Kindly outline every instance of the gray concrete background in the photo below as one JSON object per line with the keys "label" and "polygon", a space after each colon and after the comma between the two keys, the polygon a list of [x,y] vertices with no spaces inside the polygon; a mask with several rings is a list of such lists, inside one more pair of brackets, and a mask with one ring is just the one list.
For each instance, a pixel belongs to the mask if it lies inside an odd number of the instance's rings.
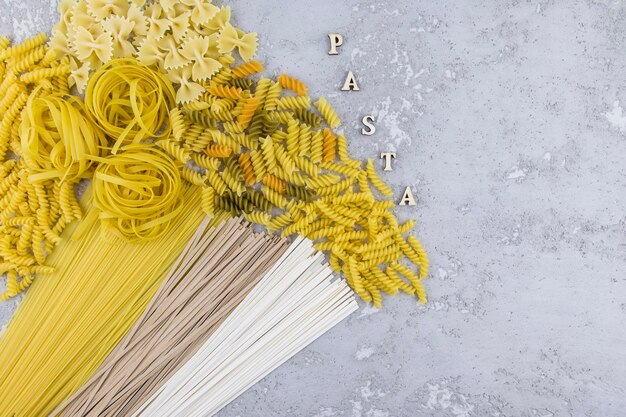
{"label": "gray concrete background", "polygon": [[[397,192],[411,184],[419,201],[418,207],[397,209],[400,217],[418,219],[418,234],[431,255],[430,303],[423,307],[407,296],[387,299],[381,312],[366,306],[240,397],[219,414],[223,417],[247,416],[366,417],[407,416],[512,416],[535,417],[573,416],[620,417],[626,414],[626,111],[626,2],[619,0],[492,0],[453,2],[405,0],[389,1],[342,1],[244,0],[230,1],[237,24],[260,35],[260,55],[271,72],[285,71],[306,81],[314,94],[328,95],[344,120],[353,154],[366,159],[386,150],[398,152],[396,170],[383,176]],[[0,32],[21,37],[52,26],[56,0],[0,0]],[[360,117],[371,113],[378,118],[378,133],[371,138],[358,135]],[[346,37],[340,56],[328,57],[326,33],[337,31]],[[343,93],[338,90],[348,69],[359,78],[361,92]],[[0,305],[0,323],[6,323],[15,305],[13,301]]]}

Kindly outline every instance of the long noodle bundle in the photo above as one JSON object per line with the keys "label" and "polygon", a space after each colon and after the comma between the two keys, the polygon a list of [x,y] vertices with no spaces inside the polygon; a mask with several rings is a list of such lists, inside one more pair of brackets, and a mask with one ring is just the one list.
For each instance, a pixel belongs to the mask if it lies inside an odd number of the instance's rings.
{"label": "long noodle bundle", "polygon": [[249,225],[242,225],[240,219],[233,219],[215,228],[209,228],[210,221],[206,219],[197,231],[169,273],[167,279],[142,316],[89,381],[72,398],[52,414],[62,416],[117,416],[128,415],[139,406],[172,374],[190,358],[247,295],[269,269],[287,249],[286,241],[253,233]]}
{"label": "long noodle bundle", "polygon": [[344,281],[333,280],[331,270],[325,265],[321,253],[311,255],[313,248],[309,240],[298,238],[281,259],[190,360],[174,374],[156,394],[151,397],[133,417],[188,417],[211,416],[252,385],[357,309],[354,294]]}
{"label": "long noodle bundle", "polygon": [[69,96],[59,93],[40,95],[32,94],[22,114],[21,133],[21,144],[25,161],[31,173],[28,180],[35,182],[55,178],[72,181],[91,176],[94,163],[93,156],[105,156],[106,148],[106,139],[103,133],[92,124],[86,113],[83,103],[74,96]]}
{"label": "long noodle bundle", "polygon": [[99,217],[106,229],[130,241],[158,238],[166,232],[171,223],[182,211],[182,194],[183,186],[177,167],[172,159],[159,149],[138,144],[123,146],[122,152],[100,160],[100,164],[96,170],[93,183],[94,205],[99,211]]}
{"label": "long noodle bundle", "polygon": [[50,256],[49,262],[58,269],[46,279],[35,281],[0,340],[0,408],[2,416],[37,417],[45,416],[82,386],[141,315],[163,281],[166,274],[201,222],[203,215],[200,209],[200,197],[195,189],[187,188],[183,196],[185,209],[172,221],[172,225],[161,238],[138,244],[121,241],[101,232],[99,222],[93,222],[79,240],[68,239],[77,226],[72,225],[66,229],[58,249]]}
{"label": "long noodle bundle", "polygon": [[103,131],[115,141],[111,152],[116,153],[122,144],[137,143],[144,139],[156,137],[167,137],[171,130],[166,123],[168,119],[168,109],[174,108],[174,91],[171,83],[162,73],[152,70],[133,59],[118,59],[110,62],[94,73],[89,81],[85,95],[85,103],[95,122]]}

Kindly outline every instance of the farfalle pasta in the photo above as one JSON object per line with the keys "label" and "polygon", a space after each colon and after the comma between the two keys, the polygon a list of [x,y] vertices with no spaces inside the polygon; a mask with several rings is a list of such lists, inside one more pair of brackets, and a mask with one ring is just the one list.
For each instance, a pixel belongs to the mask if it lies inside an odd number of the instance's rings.
{"label": "farfalle pasta", "polygon": [[258,41],[255,33],[244,33],[230,24],[230,8],[214,6],[210,0],[162,0],[145,5],[143,1],[121,0],[63,0],[59,6],[61,20],[54,28],[50,45],[58,57],[69,57],[72,71],[68,81],[81,93],[85,92],[88,75],[113,59],[135,57],[143,64],[157,68],[175,83],[177,103],[188,103],[197,99],[209,86],[204,84],[218,73],[224,62],[223,57],[236,53],[246,62],[255,56]]}

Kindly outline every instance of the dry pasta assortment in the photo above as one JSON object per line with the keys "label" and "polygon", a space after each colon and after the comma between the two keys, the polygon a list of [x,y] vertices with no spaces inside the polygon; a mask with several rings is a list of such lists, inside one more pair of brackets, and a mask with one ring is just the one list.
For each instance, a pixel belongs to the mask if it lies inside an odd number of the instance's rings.
{"label": "dry pasta assortment", "polygon": [[[7,274],[3,301],[32,286],[0,340],[0,416],[175,415],[210,415],[357,308],[350,288],[362,299],[380,308],[383,294],[405,292],[427,302],[422,280],[428,275],[428,259],[420,242],[410,233],[416,222],[399,223],[393,212],[392,190],[379,178],[373,161],[361,162],[351,158],[338,114],[325,98],[313,99],[306,84],[284,73],[275,79],[263,77],[264,63],[255,60],[258,38],[231,25],[231,8],[215,6],[210,0],[60,0],[60,22],[54,26],[50,39],[43,33],[15,45],[0,37],[0,273]],[[276,237],[254,235],[249,223],[260,225]],[[333,281],[330,270],[345,276],[345,281]],[[306,331],[293,330],[296,322],[306,323]]]}
{"label": "dry pasta assortment", "polygon": [[6,289],[0,301],[16,295],[32,283],[34,275],[50,274],[53,268],[46,264],[46,256],[60,240],[60,234],[68,223],[81,218],[82,214],[75,197],[74,188],[76,182],[93,174],[95,163],[91,158],[101,156],[105,151],[106,140],[102,132],[93,126],[80,99],[69,95],[68,83],[69,65],[65,59],[58,60],[45,44],[48,38],[43,33],[11,47],[8,38],[0,38],[0,118],[0,156],[2,163],[0,167],[0,273],[7,273]]}

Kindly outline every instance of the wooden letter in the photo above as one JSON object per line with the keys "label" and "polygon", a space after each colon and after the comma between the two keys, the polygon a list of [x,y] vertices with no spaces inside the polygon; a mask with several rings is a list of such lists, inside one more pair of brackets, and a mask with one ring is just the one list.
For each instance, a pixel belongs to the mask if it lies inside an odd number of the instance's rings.
{"label": "wooden letter", "polygon": [[363,117],[362,121],[363,125],[369,129],[370,130],[366,130],[364,127],[361,131],[362,135],[370,136],[374,134],[376,132],[376,128],[372,123],[375,121],[373,116],[369,115]]}
{"label": "wooden letter", "polygon": [[385,152],[381,153],[381,158],[384,159],[385,164],[383,170],[386,171],[392,171],[392,169],[391,162],[393,158],[396,158],[396,153],[394,152]]}
{"label": "wooden letter", "polygon": [[410,187],[406,187],[403,196],[398,205],[401,206],[406,205],[411,206],[415,206],[417,205],[415,199],[413,195]]}
{"label": "wooden letter", "polygon": [[338,55],[337,47],[340,47],[343,43],[343,38],[341,34],[334,33],[328,34],[328,35],[330,42],[330,49],[328,53],[330,55]]}
{"label": "wooden letter", "polygon": [[343,86],[341,89],[343,91],[358,91],[360,90],[356,80],[356,78],[352,72],[353,71],[349,71],[347,77]]}

